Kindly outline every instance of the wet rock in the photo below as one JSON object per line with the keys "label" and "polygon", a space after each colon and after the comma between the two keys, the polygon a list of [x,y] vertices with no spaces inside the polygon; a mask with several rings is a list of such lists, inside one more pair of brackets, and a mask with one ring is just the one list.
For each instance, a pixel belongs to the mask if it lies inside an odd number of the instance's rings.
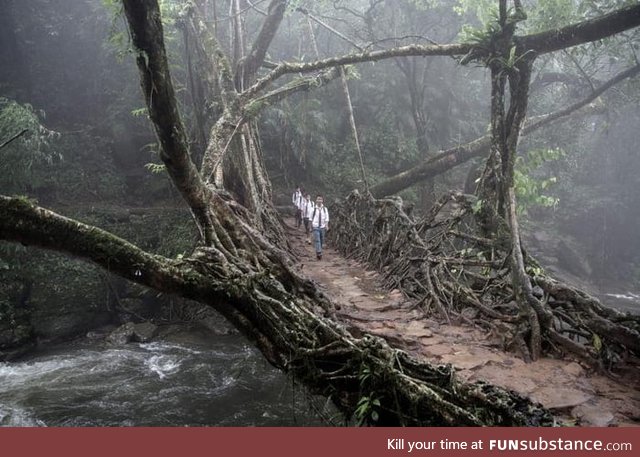
{"label": "wet rock", "polygon": [[405,328],[404,332],[407,337],[415,338],[432,337],[433,333],[428,329],[420,322],[413,321]]}
{"label": "wet rock", "polygon": [[100,327],[87,332],[85,337],[90,340],[104,340],[110,333],[114,331],[116,327],[113,325],[105,325],[107,326]]}
{"label": "wet rock", "polygon": [[143,323],[135,324],[133,332],[133,341],[144,343],[152,340],[157,332],[157,326],[150,322],[145,322]]}
{"label": "wet rock", "polygon": [[556,249],[557,256],[560,262],[560,267],[580,277],[591,277],[592,269],[588,261],[581,252],[580,249],[576,243],[567,239],[561,239],[558,243]]}
{"label": "wet rock", "polygon": [[572,376],[579,377],[583,376],[585,372],[584,368],[579,364],[575,362],[573,362],[563,367],[563,371]]}
{"label": "wet rock", "polygon": [[533,295],[538,298],[542,298],[544,293],[543,289],[539,286],[535,285],[537,286],[533,287],[532,292]]}
{"label": "wet rock", "polygon": [[578,406],[571,411],[572,416],[580,420],[580,425],[587,426],[605,427],[611,425],[614,421],[614,415],[609,411],[603,409],[601,405],[590,405],[587,404]]}
{"label": "wet rock", "polygon": [[546,408],[560,410],[575,407],[589,401],[592,397],[586,393],[576,389],[553,386],[549,386],[540,388],[533,392],[531,396],[534,401],[543,404]]}
{"label": "wet rock", "polygon": [[434,356],[439,357],[448,354],[452,353],[453,351],[452,347],[448,344],[438,344],[436,345],[429,346],[423,349],[424,354],[428,357],[432,357]]}
{"label": "wet rock", "polygon": [[0,348],[0,362],[8,362],[19,359],[23,356],[27,354],[36,347],[35,341],[29,341],[23,343],[19,346],[7,348]]}
{"label": "wet rock", "polygon": [[20,315],[14,317],[15,320],[12,322],[8,319],[1,319],[5,316],[0,315],[0,361],[12,360],[18,358],[30,350],[35,346],[35,341],[32,327],[28,321],[26,314],[23,319]]}
{"label": "wet rock", "polygon": [[109,344],[118,345],[123,345],[128,343],[132,341],[134,334],[135,329],[135,325],[131,322],[127,322],[119,327],[117,329],[110,333],[106,340]]}

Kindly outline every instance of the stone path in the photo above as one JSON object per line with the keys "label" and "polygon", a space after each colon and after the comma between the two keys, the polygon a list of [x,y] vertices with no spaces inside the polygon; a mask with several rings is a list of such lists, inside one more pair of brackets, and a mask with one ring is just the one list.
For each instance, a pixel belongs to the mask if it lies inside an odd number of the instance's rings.
{"label": "stone path", "polygon": [[327,295],[342,306],[337,315],[354,336],[368,333],[385,338],[390,344],[433,363],[451,363],[461,378],[472,381],[481,380],[517,391],[550,409],[565,423],[586,426],[640,426],[640,373],[635,373],[618,382],[604,376],[593,374],[578,363],[546,358],[527,364],[513,354],[504,352],[495,339],[485,331],[467,326],[448,325],[429,318],[398,290],[386,291],[380,288],[380,276],[354,261],[345,259],[329,246],[324,249],[323,261],[316,260],[313,245],[307,244],[303,230],[294,229],[293,220],[288,220],[288,232],[299,259],[301,272],[316,281]]}

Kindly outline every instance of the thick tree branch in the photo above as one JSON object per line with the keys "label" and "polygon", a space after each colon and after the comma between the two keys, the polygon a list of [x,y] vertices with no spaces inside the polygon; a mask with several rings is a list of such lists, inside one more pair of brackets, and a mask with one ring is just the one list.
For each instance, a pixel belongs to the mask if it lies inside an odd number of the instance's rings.
{"label": "thick tree branch", "polygon": [[[161,256],[148,253],[123,239],[96,227],[87,225],[35,205],[25,198],[0,196],[0,239],[62,252],[93,262],[111,272],[130,280],[167,293],[187,293],[188,286],[195,277],[190,277],[171,260]],[[195,290],[190,293],[192,297],[196,294]]]}
{"label": "thick tree branch", "polygon": [[546,125],[555,120],[566,116],[583,107],[598,97],[607,90],[623,80],[636,76],[640,73],[640,64],[639,64],[622,72],[593,90],[589,96],[584,99],[565,108],[549,114],[535,117],[527,124],[523,130],[523,135],[537,129],[544,125]]}
{"label": "thick tree branch", "polygon": [[410,45],[397,48],[351,54],[305,63],[289,63],[285,62],[281,63],[271,72],[259,80],[244,92],[249,98],[265,88],[274,81],[285,74],[296,73],[303,73],[343,65],[366,62],[372,62],[394,57],[409,56],[443,56],[462,55],[466,54],[471,50],[473,46],[469,44],[446,44],[442,45]]}
{"label": "thick tree branch", "polygon": [[160,11],[156,0],[123,0],[124,9],[131,32],[133,44],[137,53],[136,61],[139,69],[143,93],[156,134],[162,147],[160,156],[173,182],[191,209],[201,231],[205,243],[210,244],[212,240],[212,229],[210,216],[208,212],[208,202],[211,193],[204,185],[196,168],[189,155],[187,136],[179,114],[165,50]]}
{"label": "thick tree branch", "polygon": [[251,81],[262,64],[266,55],[268,49],[282,21],[288,0],[272,0],[268,8],[268,13],[266,18],[263,23],[259,33],[254,42],[251,50],[249,54],[240,64],[236,73],[238,78],[242,78],[243,84],[247,84]]}
{"label": "thick tree branch", "polygon": [[[371,192],[377,198],[397,193],[420,181],[431,178],[443,173],[456,166],[476,157],[482,156],[488,152],[490,145],[490,136],[486,135],[470,142],[441,152],[437,155],[372,187]],[[582,100],[568,107],[549,114],[534,117],[528,120],[523,127],[521,135],[526,135],[559,119],[564,118],[593,101],[608,89],[625,79],[632,77],[640,73],[640,65],[637,65],[620,73],[597,88]]]}
{"label": "thick tree branch", "polygon": [[548,53],[578,45],[602,39],[611,36],[640,25],[640,3],[619,9],[603,16],[564,27],[543,32],[536,34],[513,38],[522,50],[532,50],[540,54]]}
{"label": "thick tree branch", "polygon": [[338,68],[330,68],[317,75],[310,77],[297,79],[260,97],[244,102],[244,107],[245,119],[251,119],[261,112],[264,107],[271,106],[281,100],[295,93],[308,91],[315,88],[323,86],[331,82],[340,76],[340,72]]}
{"label": "thick tree branch", "polygon": [[[274,268],[266,272],[255,270],[247,263],[238,264],[239,269],[225,263],[226,259],[213,249],[205,248],[180,263],[144,252],[133,245],[107,232],[64,217],[39,207],[23,199],[0,196],[0,239],[20,242],[68,253],[94,262],[112,272],[160,291],[176,293],[212,306],[255,343],[272,364],[290,373],[316,393],[330,396],[341,410],[348,416],[352,415],[362,394],[363,385],[358,375],[364,365],[370,368],[371,374],[367,391],[379,392],[381,409],[379,423],[383,425],[502,425],[507,426],[550,425],[553,419],[549,412],[514,393],[492,386],[488,391],[485,384],[459,382],[451,368],[417,361],[402,351],[394,350],[385,341],[369,337],[355,339],[343,328],[314,313],[312,305],[322,300],[309,282],[297,281],[293,284],[280,284],[275,277],[283,278],[286,272],[280,271],[278,260],[270,256]],[[285,285],[296,293],[287,292]]]}
{"label": "thick tree branch", "polygon": [[9,145],[10,143],[19,138],[30,130],[27,129],[24,129],[18,133],[14,135],[6,141],[1,144],[0,145],[0,149],[1,149]]}
{"label": "thick tree branch", "polygon": [[[598,18],[574,24],[561,28],[537,34],[513,38],[522,50],[532,50],[540,54],[546,53],[605,38],[640,25],[640,5],[634,5],[616,11]],[[245,91],[247,97],[251,97],[285,74],[294,73],[302,73],[336,66],[366,62],[371,62],[394,57],[413,56],[451,56],[472,55],[476,57],[485,57],[487,51],[469,43],[455,43],[436,45],[411,45],[389,49],[350,54],[307,63],[281,63],[271,72],[259,80]]]}

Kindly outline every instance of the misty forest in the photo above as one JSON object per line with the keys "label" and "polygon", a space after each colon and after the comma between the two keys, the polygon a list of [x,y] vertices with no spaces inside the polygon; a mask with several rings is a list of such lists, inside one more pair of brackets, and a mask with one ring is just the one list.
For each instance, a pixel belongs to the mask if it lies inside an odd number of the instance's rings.
{"label": "misty forest", "polygon": [[[640,2],[630,0],[0,0],[0,425],[114,425],[615,426],[640,424],[640,152]],[[298,189],[314,203],[322,196],[328,213],[301,211]]]}

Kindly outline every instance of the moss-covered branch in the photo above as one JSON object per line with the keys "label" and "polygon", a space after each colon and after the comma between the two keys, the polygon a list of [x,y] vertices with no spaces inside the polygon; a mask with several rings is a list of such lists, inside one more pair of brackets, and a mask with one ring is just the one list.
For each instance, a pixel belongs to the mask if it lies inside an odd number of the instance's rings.
{"label": "moss-covered branch", "polygon": [[[68,218],[36,205],[24,197],[14,197],[0,196],[0,239],[22,243],[23,245],[34,246],[66,253],[73,256],[96,263],[108,271],[130,280],[167,293],[184,293],[198,276],[190,277],[171,260],[161,256],[148,253],[127,241],[99,228]],[[195,290],[189,294],[198,295]]]}
{"label": "moss-covered branch", "polygon": [[536,34],[513,38],[522,50],[532,50],[539,54],[548,53],[578,45],[599,40],[633,28],[640,25],[640,3],[622,8],[600,17],[584,21],[564,27],[543,32]]}
{"label": "moss-covered branch", "polygon": [[442,45],[411,45],[390,49],[349,54],[306,63],[290,63],[284,62],[279,64],[276,68],[259,80],[244,92],[247,97],[251,97],[258,93],[267,87],[275,80],[286,74],[297,73],[306,73],[318,70],[345,65],[366,62],[373,62],[393,57],[412,56],[448,56],[463,55],[467,53],[472,49],[472,45],[468,44],[446,44]]}

